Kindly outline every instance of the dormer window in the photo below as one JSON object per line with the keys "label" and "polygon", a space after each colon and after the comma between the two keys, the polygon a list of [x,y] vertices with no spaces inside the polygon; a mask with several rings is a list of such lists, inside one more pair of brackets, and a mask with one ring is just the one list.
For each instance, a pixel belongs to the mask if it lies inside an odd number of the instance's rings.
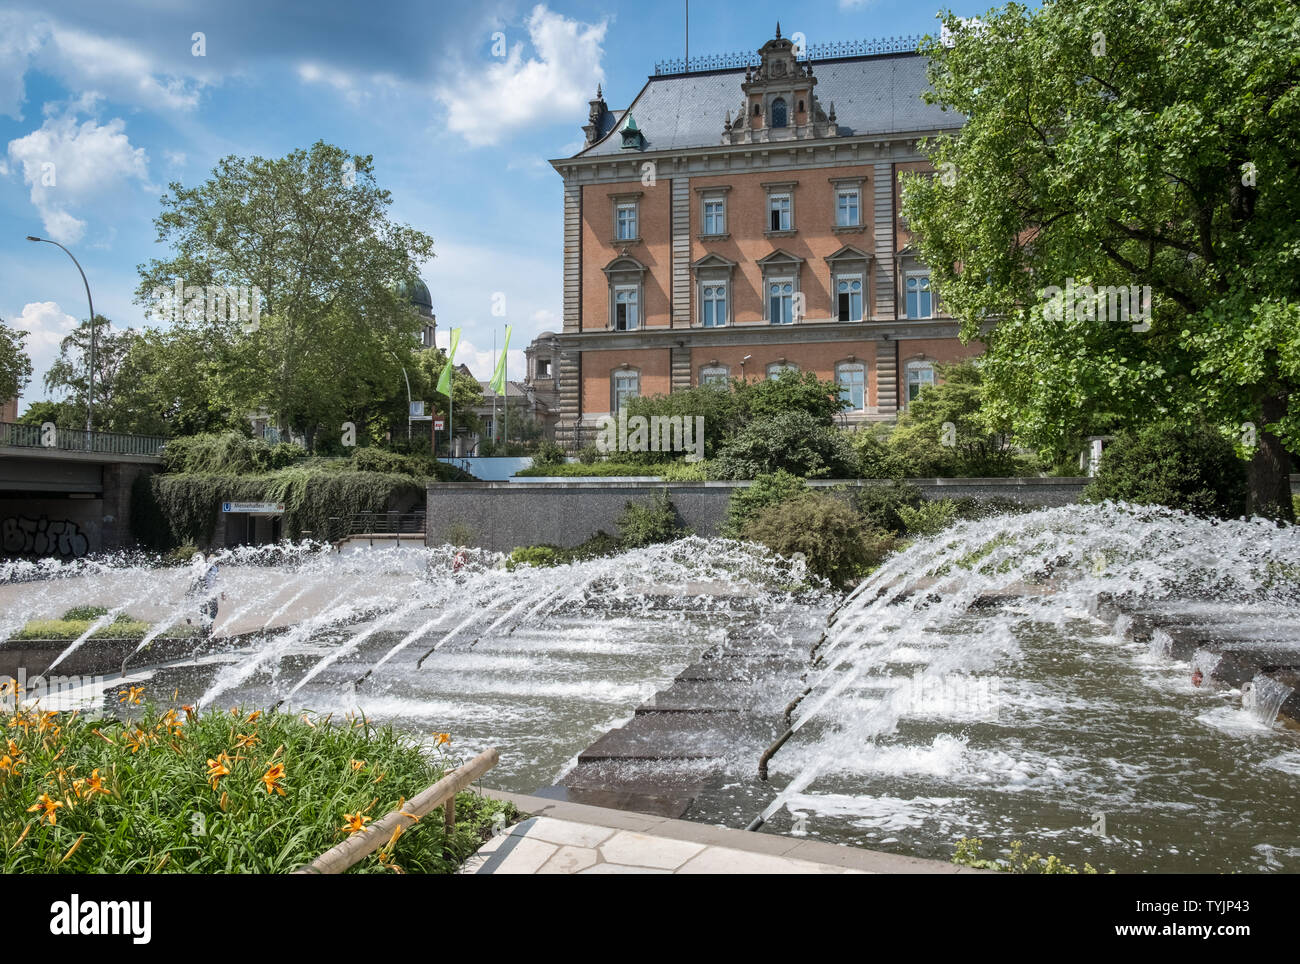
{"label": "dormer window", "polygon": [[622,148],[627,149],[641,149],[643,145],[642,135],[633,117],[629,114],[621,132],[622,142]]}
{"label": "dormer window", "polygon": [[777,98],[772,102],[771,109],[771,126],[775,128],[783,128],[787,126],[787,106],[784,98]]}

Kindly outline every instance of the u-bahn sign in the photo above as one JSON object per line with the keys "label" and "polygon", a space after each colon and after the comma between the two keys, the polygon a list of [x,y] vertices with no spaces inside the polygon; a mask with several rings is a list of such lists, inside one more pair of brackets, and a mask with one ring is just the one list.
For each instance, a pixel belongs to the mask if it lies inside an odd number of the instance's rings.
{"label": "u-bahn sign", "polygon": [[222,502],[222,513],[241,513],[267,515],[282,515],[285,511],[285,504],[269,502]]}

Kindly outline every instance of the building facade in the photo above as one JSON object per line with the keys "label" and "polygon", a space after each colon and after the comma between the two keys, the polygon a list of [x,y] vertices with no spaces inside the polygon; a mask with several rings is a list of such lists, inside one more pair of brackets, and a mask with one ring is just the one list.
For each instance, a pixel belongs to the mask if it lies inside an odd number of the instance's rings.
{"label": "building facade", "polygon": [[543,336],[529,349],[530,378],[552,384],[558,407],[557,438],[576,446],[590,437],[596,423],[630,396],[664,394],[715,381],[770,378],[789,368],[813,372],[840,385],[848,425],[892,419],[935,374],[934,365],[976,355],[981,346],[960,342],[955,321],[944,315],[900,216],[900,174],[931,169],[918,147],[920,138],[959,129],[961,120],[924,101],[926,60],[903,43],[837,46],[838,55],[809,59],[779,32],[743,65],[656,73],[624,111],[610,110],[600,89],[590,105],[585,147],[572,157],[551,161],[564,183],[563,329]]}

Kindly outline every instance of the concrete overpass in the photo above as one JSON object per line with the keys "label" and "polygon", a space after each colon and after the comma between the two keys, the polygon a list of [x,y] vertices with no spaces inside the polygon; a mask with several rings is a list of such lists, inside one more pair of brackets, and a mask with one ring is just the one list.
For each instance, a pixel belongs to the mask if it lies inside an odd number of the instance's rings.
{"label": "concrete overpass", "polygon": [[130,531],[131,488],[136,478],[160,469],[163,438],[57,429],[0,421],[0,556],[78,558],[88,553],[131,546],[134,541]]}

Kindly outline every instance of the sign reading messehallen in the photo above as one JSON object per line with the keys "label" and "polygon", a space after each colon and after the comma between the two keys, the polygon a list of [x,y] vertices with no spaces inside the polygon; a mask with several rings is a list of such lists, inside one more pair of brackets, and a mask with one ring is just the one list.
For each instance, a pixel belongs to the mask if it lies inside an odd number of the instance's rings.
{"label": "sign reading messehallen", "polygon": [[276,514],[284,514],[286,504],[273,502],[222,502],[222,513]]}

